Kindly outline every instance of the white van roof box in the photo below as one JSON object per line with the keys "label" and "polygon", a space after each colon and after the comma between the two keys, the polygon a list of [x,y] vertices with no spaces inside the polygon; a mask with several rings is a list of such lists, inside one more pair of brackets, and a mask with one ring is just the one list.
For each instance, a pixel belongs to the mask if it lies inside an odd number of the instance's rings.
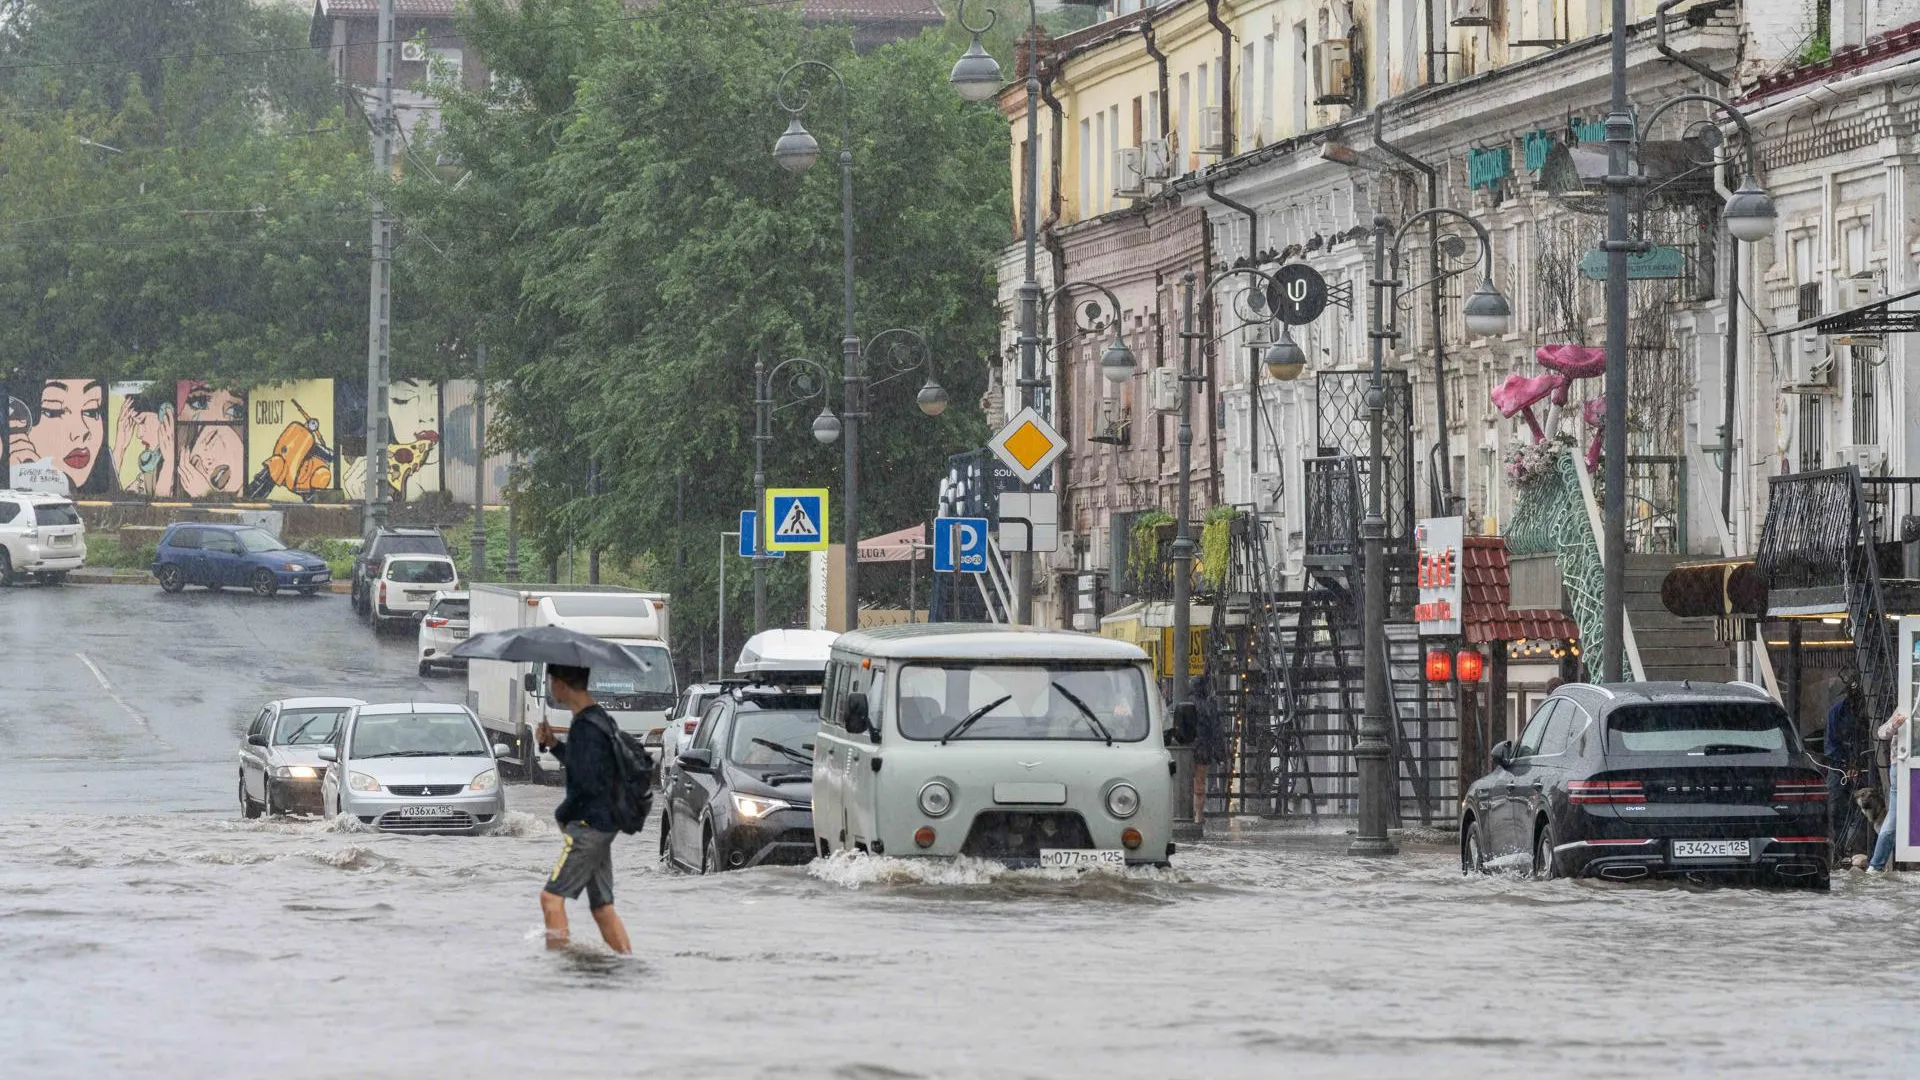
{"label": "white van roof box", "polygon": [[743,646],[735,666],[735,675],[766,680],[777,673],[795,673],[817,675],[824,671],[829,661],[831,647],[838,634],[831,631],[776,629],[755,634]]}

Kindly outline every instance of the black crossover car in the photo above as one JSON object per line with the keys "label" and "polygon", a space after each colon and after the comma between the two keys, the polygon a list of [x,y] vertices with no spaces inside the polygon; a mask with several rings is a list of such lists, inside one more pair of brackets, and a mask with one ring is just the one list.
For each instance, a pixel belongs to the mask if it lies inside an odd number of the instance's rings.
{"label": "black crossover car", "polygon": [[675,776],[667,783],[661,825],[661,856],[665,863],[706,873],[754,866],[807,863],[815,856],[811,800],[814,739],[818,729],[820,700],[818,693],[795,693],[769,688],[735,686],[712,702],[701,718],[693,742],[678,755]]}
{"label": "black crossover car", "polygon": [[1530,852],[1534,874],[1632,880],[1652,877],[1717,876],[1826,888],[1830,869],[1825,785],[1784,710],[1757,687],[1745,684],[1635,683],[1564,685],[1537,708],[1518,743],[1502,742],[1493,747],[1494,770],[1467,789],[1461,810],[1461,857],[1464,871],[1485,870],[1488,859]]}

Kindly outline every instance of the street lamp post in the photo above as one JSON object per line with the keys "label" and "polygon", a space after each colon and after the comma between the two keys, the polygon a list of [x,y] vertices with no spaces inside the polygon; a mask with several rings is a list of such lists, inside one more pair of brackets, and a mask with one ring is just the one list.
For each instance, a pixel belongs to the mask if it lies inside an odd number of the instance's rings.
{"label": "street lamp post", "polygon": [[[1651,245],[1630,236],[1631,192],[1645,183],[1632,166],[1631,151],[1640,144],[1627,87],[1628,3],[1624,0],[1612,0],[1610,111],[1604,123],[1609,173],[1604,179],[1608,201],[1607,233],[1601,247],[1607,259],[1603,455],[1605,459],[1603,565],[1603,682],[1619,682],[1623,677],[1626,581],[1626,499],[1628,443],[1629,341],[1628,255],[1648,251]],[[1702,103],[1732,120],[1742,134],[1747,160],[1743,183],[1723,209],[1723,220],[1736,241],[1752,242],[1770,235],[1777,215],[1771,197],[1756,183],[1752,131],[1742,112],[1727,103],[1701,95],[1682,95],[1666,102],[1648,118],[1647,130],[1670,108],[1686,102]]]}
{"label": "street lamp post", "polygon": [[[1028,152],[1025,156],[1022,205],[1024,252],[1024,276],[1019,289],[1019,396],[1022,406],[1032,406],[1035,389],[1044,383],[1036,375],[1039,336],[1038,313],[1041,291],[1037,278],[1038,220],[1038,113],[1040,105],[1040,84],[1038,76],[1038,43],[1040,24],[1036,0],[1029,0],[1028,60],[1025,84]],[[988,8],[988,23],[977,28],[965,22],[965,0],[961,0],[957,19],[972,35],[971,45],[951,69],[950,84],[967,101],[980,102],[997,95],[1002,85],[1001,66],[984,48],[981,37],[997,22],[998,12]],[[1032,623],[1033,562],[1031,552],[1018,552],[1014,558],[1014,621],[1022,625]]]}
{"label": "street lamp post", "polygon": [[1485,276],[1466,301],[1462,312],[1469,334],[1490,337],[1505,332],[1511,316],[1508,302],[1491,284],[1492,257],[1490,237],[1483,225],[1458,210],[1436,206],[1413,216],[1395,233],[1384,214],[1373,217],[1373,271],[1371,279],[1370,379],[1367,395],[1369,438],[1367,510],[1360,527],[1363,543],[1363,711],[1354,752],[1359,781],[1359,822],[1348,854],[1370,856],[1394,854],[1397,849],[1389,837],[1395,785],[1388,736],[1389,685],[1385,647],[1387,522],[1384,500],[1387,470],[1384,449],[1385,390],[1384,355],[1386,343],[1400,335],[1388,322],[1394,294],[1401,283],[1390,275],[1401,243],[1411,226],[1448,216],[1467,223],[1477,233]]}
{"label": "street lamp post", "polygon": [[766,488],[764,457],[765,446],[772,441],[771,422],[776,406],[773,389],[782,371],[793,365],[797,367],[789,381],[791,392],[787,405],[799,404],[817,397],[823,400],[823,410],[814,422],[814,436],[824,444],[831,443],[839,433],[840,423],[824,402],[830,374],[823,365],[807,358],[790,358],[767,370],[762,360],[755,360],[755,432],[753,438],[755,449],[754,492],[755,534],[751,539],[753,579],[753,620],[756,634],[765,629],[765,586],[766,568],[771,559],[764,546],[773,524],[764,521]]}

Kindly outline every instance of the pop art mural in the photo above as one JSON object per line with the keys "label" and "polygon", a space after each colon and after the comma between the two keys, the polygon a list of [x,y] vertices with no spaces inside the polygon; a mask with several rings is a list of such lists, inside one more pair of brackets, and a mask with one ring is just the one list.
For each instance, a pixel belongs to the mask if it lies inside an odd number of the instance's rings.
{"label": "pop art mural", "polygon": [[311,502],[323,492],[337,489],[338,456],[333,445],[334,388],[332,380],[307,380],[258,388],[248,395],[248,452],[255,469],[243,492],[247,498],[286,502]]}
{"label": "pop art mural", "polygon": [[[388,417],[394,440],[388,445],[387,466],[389,497],[395,501],[410,501],[441,490],[441,392],[438,384],[416,380],[395,380],[388,392]],[[350,498],[365,498],[367,460],[364,438],[342,434],[341,490]],[[365,429],[365,393],[359,384],[340,383],[336,392],[336,416],[343,432],[363,433]],[[355,418],[349,430],[349,416]]]}
{"label": "pop art mural", "polygon": [[[359,501],[365,495],[365,398],[360,386],[341,380],[303,380],[240,391],[197,380],[166,382],[64,378],[12,389],[6,404],[8,481],[12,487],[103,498],[310,502],[333,490],[345,501]],[[507,458],[493,454],[481,465],[473,431],[475,383],[400,380],[390,389],[389,412],[394,439],[388,446],[388,492],[395,501],[413,501],[445,492],[457,503],[472,503],[477,473],[485,471],[485,499],[498,502],[507,481]]]}
{"label": "pop art mural", "polygon": [[48,380],[25,398],[14,396],[7,402],[9,484],[13,487],[69,494],[106,494],[112,490],[114,473],[107,447],[107,385],[99,379],[69,378]]}

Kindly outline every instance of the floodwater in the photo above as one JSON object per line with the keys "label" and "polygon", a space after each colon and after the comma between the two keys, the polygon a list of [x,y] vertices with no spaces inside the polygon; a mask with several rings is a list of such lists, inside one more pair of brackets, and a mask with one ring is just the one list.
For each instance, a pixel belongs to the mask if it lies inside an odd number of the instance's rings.
{"label": "floodwater", "polygon": [[651,831],[616,844],[617,899],[635,942],[631,960],[607,953],[578,904],[573,947],[545,950],[535,894],[557,850],[552,788],[511,787],[506,835],[477,838],[386,837],[324,821],[241,821],[233,802],[233,746],[259,699],[318,690],[458,699],[456,683],[415,680],[405,641],[373,642],[336,597],[300,611],[312,654],[290,661],[272,646],[251,662],[179,666],[183,653],[240,654],[300,603],[225,597],[168,598],[124,586],[0,593],[0,1031],[10,1076],[446,1076],[907,1077],[1404,1077],[1604,1076],[1885,1077],[1910,1074],[1920,1057],[1920,879],[1840,874],[1830,895],[1461,877],[1451,851],[1428,845],[1383,862],[1347,859],[1339,833],[1245,829],[1181,851],[1174,871],[1074,876],[867,857],[698,878],[659,870]]}

